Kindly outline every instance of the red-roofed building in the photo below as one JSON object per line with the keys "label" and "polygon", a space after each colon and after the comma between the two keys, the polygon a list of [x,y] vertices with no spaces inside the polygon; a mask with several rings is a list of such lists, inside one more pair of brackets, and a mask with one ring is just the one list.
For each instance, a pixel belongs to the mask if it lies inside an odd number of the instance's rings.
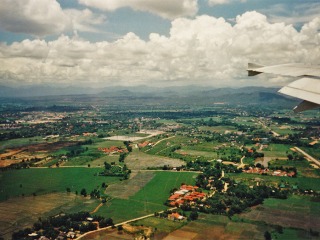
{"label": "red-roofed building", "polygon": [[147,146],[149,143],[150,142],[146,141],[142,143],[139,143],[138,146],[139,148],[143,148]]}
{"label": "red-roofed building", "polygon": [[178,213],[170,213],[172,214],[168,215],[168,219],[173,220],[182,220],[185,218],[183,216]]}
{"label": "red-roofed building", "polygon": [[174,194],[170,196],[169,199],[170,200],[178,200],[176,199],[180,198],[181,194]]}

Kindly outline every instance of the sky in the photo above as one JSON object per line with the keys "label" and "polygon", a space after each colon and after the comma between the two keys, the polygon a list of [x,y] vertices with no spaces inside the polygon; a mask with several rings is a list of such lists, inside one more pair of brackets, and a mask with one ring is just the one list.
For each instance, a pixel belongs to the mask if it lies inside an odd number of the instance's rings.
{"label": "sky", "polygon": [[163,87],[192,85],[216,87],[268,86],[281,86],[293,80],[287,77],[268,75],[247,78],[246,68],[249,61],[268,65],[295,62],[310,64],[320,64],[320,0],[314,0],[147,0],[0,0],[0,85],[15,87],[35,85],[89,87],[96,88],[112,86],[137,86],[142,85]]}

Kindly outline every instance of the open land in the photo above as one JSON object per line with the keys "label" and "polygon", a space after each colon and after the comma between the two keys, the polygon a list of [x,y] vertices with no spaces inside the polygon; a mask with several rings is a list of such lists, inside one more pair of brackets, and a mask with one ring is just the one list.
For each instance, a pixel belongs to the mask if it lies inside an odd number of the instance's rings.
{"label": "open land", "polygon": [[22,229],[27,227],[31,227],[33,223],[37,221],[39,216],[48,216],[57,214],[62,211],[68,211],[80,201],[79,197],[74,194],[62,193],[51,193],[46,195],[36,196],[20,197],[9,200],[11,201],[0,202],[0,231],[5,239],[9,239],[13,231],[18,228]]}
{"label": "open land", "polygon": [[[0,138],[0,230],[2,239],[10,239],[12,233],[33,225],[39,217],[44,218],[61,213],[75,213],[84,211],[107,218],[112,218],[114,225],[144,216],[148,217],[126,225],[125,230],[109,229],[88,236],[98,239],[131,239],[147,229],[152,229],[153,239],[209,239],[259,239],[264,239],[264,232],[269,232],[273,239],[319,239],[319,218],[320,170],[305,158],[319,160],[319,111],[293,116],[286,107],[277,111],[278,103],[261,110],[262,105],[239,105],[209,106],[206,101],[185,107],[185,99],[175,106],[168,104],[159,105],[158,100],[151,99],[148,106],[144,108],[141,100],[114,102],[104,105],[98,101],[78,108],[67,102],[55,102],[51,99],[48,104],[55,104],[55,111],[59,111],[59,103],[63,106],[58,118],[53,121],[44,120],[53,113],[45,108],[41,111],[32,111],[30,106],[2,107]],[[226,195],[231,196],[237,192],[237,185],[253,189],[258,186],[265,186],[286,195],[287,199],[267,198],[262,203],[248,208],[244,211],[228,216],[229,206],[223,214],[203,213],[203,205],[207,204],[206,199],[196,201],[191,209],[185,211],[178,203],[177,211],[186,215],[185,221],[170,220],[166,217],[154,217],[154,213],[168,209],[168,196],[183,184],[200,186],[200,191],[210,200]],[[200,214],[197,220],[187,220],[193,210]],[[214,174],[201,183],[198,177]],[[214,182],[223,181],[221,191]],[[222,175],[212,176],[220,171]],[[242,172],[250,169],[252,173]]]}

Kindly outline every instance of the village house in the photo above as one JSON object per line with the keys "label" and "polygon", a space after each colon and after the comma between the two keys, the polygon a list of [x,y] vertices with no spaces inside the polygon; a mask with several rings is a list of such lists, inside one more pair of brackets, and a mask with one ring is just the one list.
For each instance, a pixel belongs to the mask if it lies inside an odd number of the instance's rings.
{"label": "village house", "polygon": [[148,141],[144,141],[146,142],[140,143],[138,145],[139,148],[143,148],[147,146],[151,146],[154,144]]}
{"label": "village house", "polygon": [[181,215],[178,213],[172,213],[168,215],[168,219],[173,221],[178,220],[180,221],[184,219],[185,217]]}
{"label": "village house", "polygon": [[260,169],[262,168],[254,167],[256,168],[249,167],[249,169],[247,170],[243,170],[243,172],[251,174],[266,174],[274,176],[281,176],[290,177],[294,177],[296,173],[292,171],[290,172],[288,172],[281,170],[270,171],[268,168]]}

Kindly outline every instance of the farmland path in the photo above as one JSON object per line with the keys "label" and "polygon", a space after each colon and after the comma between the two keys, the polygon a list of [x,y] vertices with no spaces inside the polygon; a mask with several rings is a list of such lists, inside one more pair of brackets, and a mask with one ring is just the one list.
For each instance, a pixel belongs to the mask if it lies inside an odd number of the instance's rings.
{"label": "farmland path", "polygon": [[239,161],[241,162],[239,166],[236,168],[240,169],[238,168],[242,168],[246,165],[243,163],[243,161],[245,157],[246,156],[242,156],[241,160]]}
{"label": "farmland path", "polygon": [[[114,225],[115,227],[125,224],[140,220],[154,216],[154,213],[150,214],[140,217],[132,219],[119,223],[118,223]],[[109,229],[113,228],[111,227],[113,226],[107,226],[109,227],[99,228],[98,229],[93,231],[87,232],[78,237],[76,240],[81,239],[86,236],[90,234],[102,231]],[[163,211],[157,212],[159,213],[163,213],[164,211],[171,210],[169,211],[177,209],[175,206],[174,208],[171,208]]]}
{"label": "farmland path", "polygon": [[103,207],[103,203],[101,203],[91,212],[89,213],[91,214],[96,213],[99,209],[102,205]]}
{"label": "farmland path", "polygon": [[[158,141],[153,145],[153,147],[160,143],[160,142],[176,137],[174,136],[170,136],[172,137],[165,138]],[[146,151],[147,152],[153,148],[151,148]]]}

